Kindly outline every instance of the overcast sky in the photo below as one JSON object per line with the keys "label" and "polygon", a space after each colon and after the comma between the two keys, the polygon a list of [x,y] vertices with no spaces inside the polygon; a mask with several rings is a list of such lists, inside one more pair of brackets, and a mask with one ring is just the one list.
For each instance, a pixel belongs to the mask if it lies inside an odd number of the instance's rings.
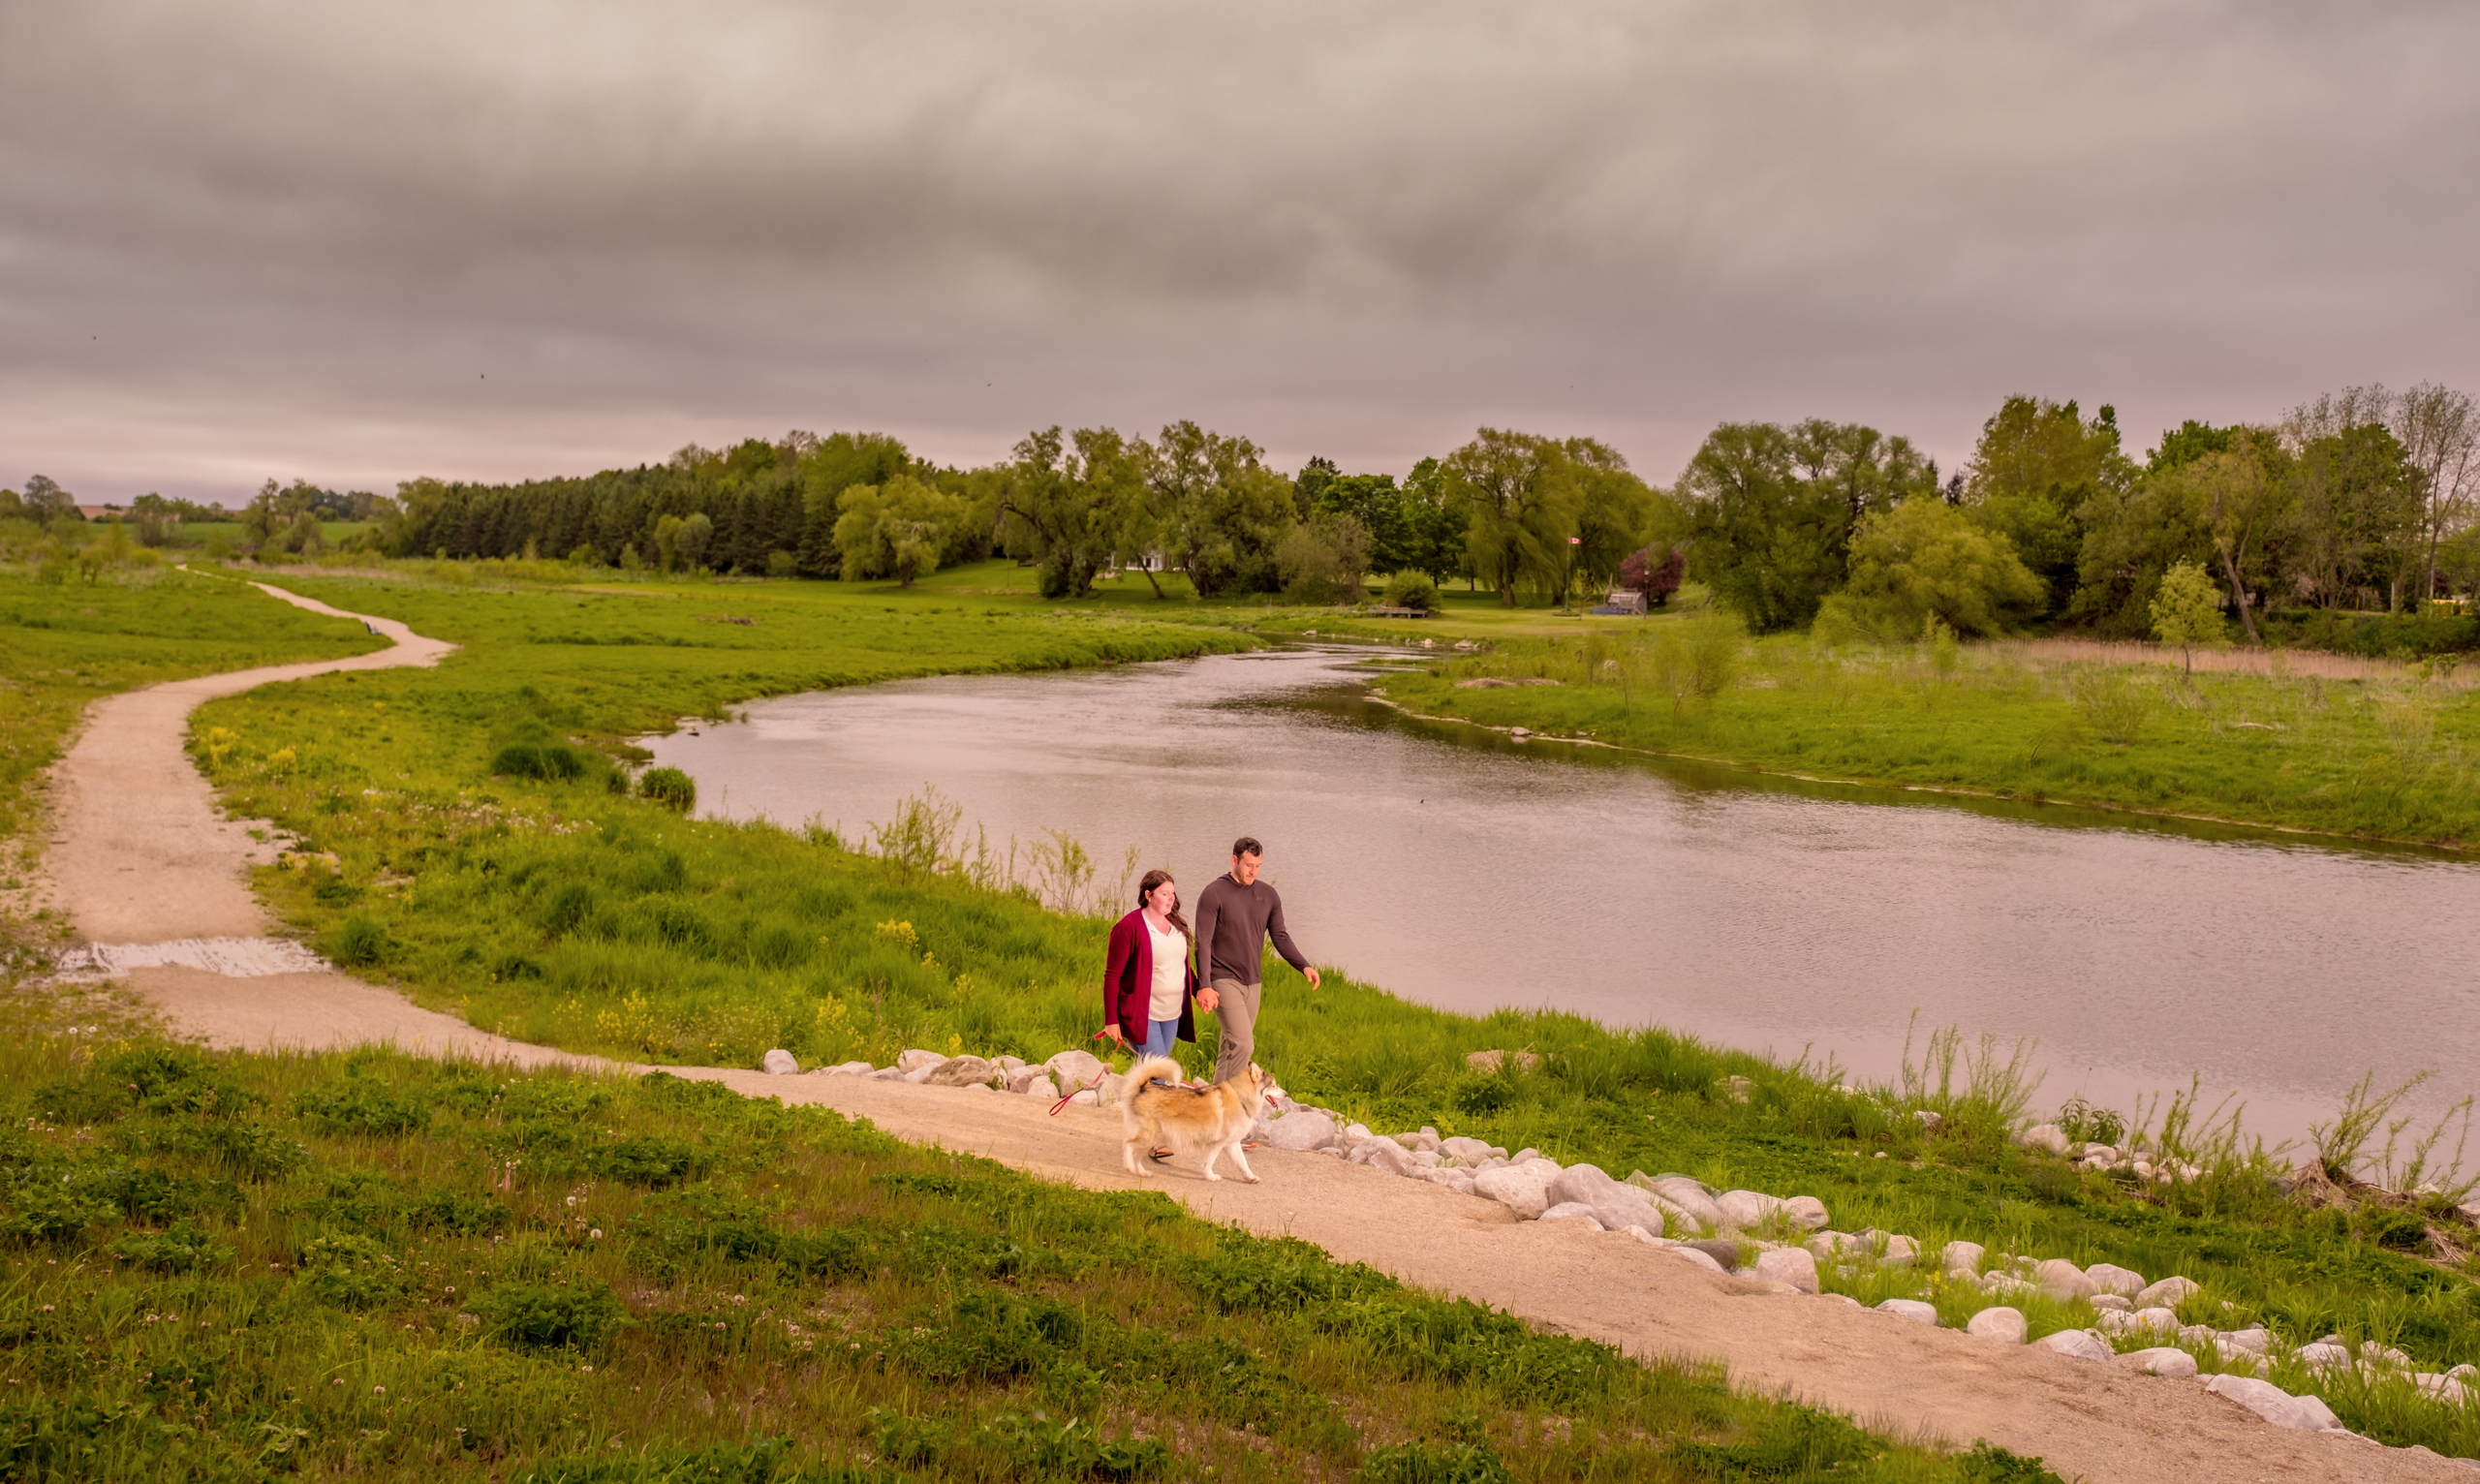
{"label": "overcast sky", "polygon": [[2136,449],[2182,417],[2256,418],[2347,383],[2440,381],[2480,391],[2480,5],[2440,4],[1568,3],[944,0],[652,3],[7,0],[0,4],[0,484],[43,471],[90,501],[162,492],[238,501],[266,477],[385,491],[411,475],[496,479],[582,472],[793,428],[887,430],[945,462],[988,462],[1033,426],[1105,422],[1137,432],[1182,417],[1256,438],[1286,468],[1314,453],[1395,473],[1489,424],[1601,436],[1665,482],[1716,420],[1830,417],[1909,433],[1952,468],[2007,392],[2116,403]]}

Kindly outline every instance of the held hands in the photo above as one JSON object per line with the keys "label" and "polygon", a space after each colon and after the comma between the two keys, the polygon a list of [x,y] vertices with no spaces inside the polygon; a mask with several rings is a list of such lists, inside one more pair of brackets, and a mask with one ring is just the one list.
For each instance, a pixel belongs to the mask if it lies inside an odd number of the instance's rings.
{"label": "held hands", "polygon": [[1209,986],[1198,991],[1195,996],[1195,1005],[1198,1009],[1207,1013],[1213,1013],[1219,1005],[1220,999],[1218,992]]}

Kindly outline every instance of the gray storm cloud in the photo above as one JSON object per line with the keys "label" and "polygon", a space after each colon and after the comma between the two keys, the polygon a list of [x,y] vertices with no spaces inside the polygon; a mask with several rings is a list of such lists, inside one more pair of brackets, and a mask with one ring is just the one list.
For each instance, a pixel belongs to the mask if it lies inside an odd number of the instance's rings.
{"label": "gray storm cloud", "polygon": [[2184,417],[2266,417],[2325,387],[2364,380],[2480,382],[2473,259],[2480,115],[2466,74],[2480,16],[2470,6],[1367,4],[604,4],[190,5],[18,0],[0,10],[0,481],[40,469],[90,497],[243,494],[266,475],[382,489],[415,473],[493,479],[582,470],[790,426],[887,428],[939,458],[987,460],[1032,425],[1196,417],[1299,456],[1397,470],[1492,421],[1604,436],[1665,479],[1715,419],[1832,415],[1913,433],[1952,462],[2008,391],[2116,401],[2138,437]]}

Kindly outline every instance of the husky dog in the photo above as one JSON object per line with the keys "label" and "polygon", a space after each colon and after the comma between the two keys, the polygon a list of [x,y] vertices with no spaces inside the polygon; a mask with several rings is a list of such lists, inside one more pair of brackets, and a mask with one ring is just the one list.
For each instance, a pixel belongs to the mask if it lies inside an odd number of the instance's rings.
{"label": "husky dog", "polygon": [[[1220,1181],[1214,1165],[1226,1151],[1245,1181],[1257,1182],[1241,1150],[1256,1120],[1272,1078],[1254,1063],[1238,1075],[1211,1087],[1193,1088],[1182,1085],[1182,1070],[1171,1058],[1141,1058],[1122,1079],[1121,1091],[1126,1135],[1124,1156],[1128,1171],[1142,1178],[1147,1173],[1142,1157],[1155,1145],[1167,1145],[1179,1153],[1203,1148],[1202,1173],[1207,1181]],[[1169,1086],[1155,1085],[1157,1076],[1166,1080]]]}

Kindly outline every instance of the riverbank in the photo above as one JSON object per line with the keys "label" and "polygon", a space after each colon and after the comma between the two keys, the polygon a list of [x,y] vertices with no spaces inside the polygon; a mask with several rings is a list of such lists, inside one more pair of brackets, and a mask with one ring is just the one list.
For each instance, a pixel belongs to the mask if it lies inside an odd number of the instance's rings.
{"label": "riverbank", "polygon": [[2424,846],[2463,853],[2479,838],[2480,694],[2448,671],[2347,659],[2354,675],[2321,673],[2334,665],[2270,664],[2264,673],[2204,667],[2191,676],[2152,657],[2129,661],[2088,647],[2048,644],[1830,647],[1797,634],[1720,645],[1701,677],[1685,639],[1720,620],[1696,615],[1594,628],[1569,638],[1500,637],[1479,653],[1443,655],[1372,682],[1386,699],[1413,713],[1820,781],[1876,785]]}
{"label": "riverbank", "polygon": [[[338,603],[441,623],[473,642],[443,669],[311,682],[220,702],[199,721],[238,736],[216,778],[235,806],[269,816],[297,842],[299,868],[262,872],[267,900],[313,942],[430,1005],[522,1038],[663,1062],[749,1064],[769,1045],[795,1049],[805,1064],[860,1056],[884,1061],[905,1043],[1018,1056],[1079,1042],[1092,1027],[1091,977],[1104,924],[1055,912],[975,873],[970,846],[927,816],[895,832],[897,861],[816,833],[686,819],[584,779],[564,783],[490,777],[491,732],[511,705],[583,736],[594,715],[642,715],[692,683],[745,682],[739,658],[678,656],[688,640],[743,627],[698,623],[704,602],[638,643],[602,645],[583,673],[491,633],[564,634],[577,595],[495,593],[487,603],[412,584],[318,587]],[[1617,1168],[1678,1169],[1717,1185],[1814,1190],[1847,1223],[2198,1277],[2211,1303],[2268,1319],[2282,1333],[2377,1338],[2439,1368],[2480,1355],[2469,1278],[2387,1243],[2427,1244],[2391,1210],[2311,1210],[2281,1199],[2244,1157],[2220,1161],[2214,1179],[2163,1190],[2062,1165],[2002,1142],[2022,1084],[1997,1062],[1874,1097],[1841,1090],[1832,1071],[1785,1067],[1657,1031],[1625,1036],[1560,1014],[1445,1015],[1333,975],[1318,995],[1278,968],[1261,1046],[1294,1091],[1384,1127],[1433,1127]],[[878,634],[851,594],[834,624],[879,646],[877,663],[794,651],[788,677],[884,662],[892,638],[910,660],[944,653],[997,665],[985,627],[1008,622],[957,604]],[[1030,653],[1055,664],[1072,641],[1096,659],[1149,657],[1147,629],[1100,619],[1037,619]],[[1537,1074],[1482,1077],[1464,1064],[1473,1050],[1526,1048],[1545,1059]],[[2435,1432],[2394,1439],[2457,1448],[2465,1435],[2432,1417]],[[1921,1107],[1949,1116],[1934,1137],[1909,1114]]]}

